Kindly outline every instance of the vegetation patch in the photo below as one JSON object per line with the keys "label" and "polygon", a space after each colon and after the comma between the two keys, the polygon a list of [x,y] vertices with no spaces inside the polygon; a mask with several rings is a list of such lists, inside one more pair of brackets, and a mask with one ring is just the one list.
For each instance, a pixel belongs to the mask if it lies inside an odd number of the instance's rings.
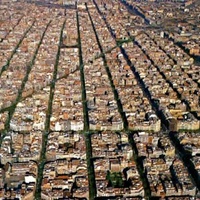
{"label": "vegetation patch", "polygon": [[108,187],[120,188],[124,187],[124,182],[122,177],[122,173],[120,172],[113,172],[107,171],[106,180],[108,180]]}

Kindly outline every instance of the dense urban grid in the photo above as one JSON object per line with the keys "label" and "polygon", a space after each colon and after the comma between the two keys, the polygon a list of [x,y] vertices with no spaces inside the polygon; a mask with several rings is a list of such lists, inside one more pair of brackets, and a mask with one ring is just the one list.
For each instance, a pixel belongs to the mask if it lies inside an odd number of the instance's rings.
{"label": "dense urban grid", "polygon": [[200,52],[200,2],[196,0],[87,0],[71,1],[67,0],[59,1],[55,0],[45,1],[0,0],[0,7],[0,193],[0,199],[38,200],[69,199],[121,199],[125,200],[154,199],[179,200],[200,199]]}

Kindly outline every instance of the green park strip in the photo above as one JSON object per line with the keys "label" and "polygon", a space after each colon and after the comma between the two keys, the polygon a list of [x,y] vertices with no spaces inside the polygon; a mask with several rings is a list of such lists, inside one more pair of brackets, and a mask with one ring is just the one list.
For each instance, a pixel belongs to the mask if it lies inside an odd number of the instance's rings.
{"label": "green park strip", "polygon": [[[148,181],[145,173],[141,159],[139,159],[137,149],[135,142],[132,137],[134,133],[132,132],[127,131],[127,133],[129,137],[129,142],[131,145],[134,153],[133,156],[135,161],[137,165],[137,169],[140,175],[140,178],[143,183],[143,185],[145,192],[145,199],[152,199],[151,195],[151,191],[149,187]],[[131,66],[131,68],[137,79],[138,83],[141,87],[144,92],[144,93],[148,98],[154,109],[159,117],[162,121],[162,126],[163,124],[166,129],[166,122],[162,115],[163,114],[159,112],[158,106],[151,97],[150,92],[145,86],[145,84],[137,72],[134,66],[130,60],[124,48],[120,47],[122,53],[124,57],[127,62],[127,64]],[[184,163],[191,175],[193,180],[197,180],[194,178],[199,176],[198,175],[191,161],[189,163],[188,160],[191,160],[185,157],[186,153],[184,152],[175,136],[174,137],[173,133],[167,133],[171,135],[171,140],[173,143],[178,153],[182,159]],[[96,9],[97,9],[100,15],[101,15],[100,11],[96,4],[95,3]],[[194,183],[199,187],[199,180]],[[105,22],[107,25],[108,30],[110,31],[110,30],[107,23],[104,18],[103,18]],[[138,44],[134,39],[133,42],[137,45],[139,45]],[[115,37],[114,37],[115,40],[117,44],[117,41]],[[141,49],[142,50],[141,46],[137,46]],[[161,73],[159,69],[157,68],[160,73]],[[163,76],[164,80],[166,77]],[[150,60],[151,60],[148,55],[147,55]],[[152,64],[154,64],[153,62],[152,60]],[[112,32],[111,35],[113,36]],[[145,53],[147,52],[142,52]]]}
{"label": "green park strip", "polygon": [[127,132],[128,136],[128,139],[133,151],[133,158],[136,163],[137,169],[140,176],[141,181],[142,181],[145,193],[145,199],[147,199],[147,200],[151,198],[151,192],[147,178],[144,170],[142,161],[138,156],[138,152],[135,141],[134,142],[133,136],[134,132]]}
{"label": "green park strip", "polygon": [[87,105],[86,93],[85,84],[85,83],[84,66],[82,54],[81,38],[80,33],[80,27],[78,11],[76,12],[77,26],[78,38],[79,60],[80,77],[81,82],[82,98],[83,113],[84,119],[84,130],[87,131],[89,130],[89,119]]}
{"label": "green park strip", "polygon": [[[114,94],[114,98],[117,104],[118,110],[119,114],[120,113],[123,123],[124,129],[127,130],[128,130],[128,123],[125,113],[124,113],[122,104],[117,91],[113,82],[112,76],[108,65],[107,64],[106,56],[105,55],[103,51],[103,49],[102,47],[97,33],[91,16],[89,10],[87,6],[87,3],[86,5],[86,9],[88,13],[88,15],[90,19],[91,24],[96,38],[96,40],[98,44],[100,51],[101,52],[104,65],[112,90],[113,94]],[[121,41],[119,44],[116,44],[117,47],[120,43],[120,46],[123,42]]]}
{"label": "green park strip", "polygon": [[[50,86],[52,84],[50,83],[48,84],[47,84],[39,89],[40,90],[33,90],[33,92],[31,94],[21,97],[22,98],[18,101],[20,102],[24,101],[26,99],[31,97],[35,94],[37,94],[37,93],[45,88]],[[69,74],[66,74],[56,79],[56,82],[60,80],[68,78],[69,75],[74,73],[78,71],[79,70],[78,68],[76,69]],[[9,111],[12,107],[12,105],[1,109],[0,108],[0,113],[3,113]]]}
{"label": "green park strip", "polygon": [[12,29],[9,30],[5,36],[5,37],[0,40],[0,43],[4,41],[15,28],[16,27],[17,27],[22,20],[24,16],[23,14],[18,20],[16,24],[14,25]]}
{"label": "green park strip", "polygon": [[[83,64],[83,66],[89,64],[89,63],[95,61],[93,60],[97,60],[101,58],[105,55],[110,53],[115,49],[122,46],[125,43],[129,43],[134,41],[133,37],[129,37],[131,38],[126,38],[128,39],[118,41],[117,45],[115,45],[115,46],[108,49],[102,53],[99,54],[94,56],[94,57],[89,60],[89,62],[82,62]],[[52,84],[46,84],[46,85],[40,88],[40,90],[35,90],[30,94],[26,96],[20,97],[22,98],[18,101],[20,102],[26,99],[27,98],[32,97],[32,95],[37,94],[38,91],[42,90],[46,87],[50,86]],[[81,69],[77,67],[76,69],[69,74],[66,74],[56,79],[56,82],[63,79],[66,79],[69,75],[74,73],[78,71],[79,70]],[[9,111],[11,109],[12,105],[11,106],[5,107],[0,109],[0,113],[3,113]],[[84,74],[83,75],[84,77]]]}
{"label": "green park strip", "polygon": [[92,155],[92,148],[91,137],[91,133],[85,131],[84,134],[85,138],[86,152],[87,169],[88,173],[89,189],[89,198],[90,200],[94,200],[97,194],[96,184],[95,177],[94,165]]}
{"label": "green park strip", "polygon": [[47,25],[42,35],[39,43],[36,49],[32,59],[28,66],[27,67],[26,73],[22,81],[20,89],[19,89],[17,97],[14,102],[11,106],[8,111],[8,116],[5,123],[5,129],[2,133],[1,135],[0,144],[1,144],[3,139],[8,131],[9,131],[10,127],[10,122],[12,118],[16,108],[19,102],[22,97],[22,94],[29,77],[29,73],[30,74],[33,67],[35,63],[36,58],[40,47],[44,38],[46,32],[51,22],[51,20]]}
{"label": "green park strip", "polygon": [[34,25],[35,24],[35,20],[34,20],[30,27],[24,32],[24,34],[17,44],[13,51],[12,52],[10,57],[7,61],[7,63],[3,66],[2,67],[0,73],[0,77],[2,76],[3,72],[7,70],[9,68],[10,64],[11,61],[13,57],[17,51],[20,46],[20,45],[23,41],[25,37],[26,37],[28,33]]}
{"label": "green park strip", "polygon": [[[129,131],[127,126],[126,133],[128,136],[130,145],[131,145],[133,152],[133,158],[136,163],[138,172],[139,172],[140,178],[143,184],[144,189],[145,193],[145,199],[150,199],[151,197],[151,193],[147,179],[144,173],[143,165],[138,156],[138,153],[137,148],[132,136],[133,136],[133,132]],[[136,72],[136,71],[130,60],[127,55],[126,52],[122,46],[120,46],[120,49],[128,65],[131,66],[132,70],[135,75],[140,86],[144,85],[143,81],[140,78]],[[117,45],[123,41],[118,41],[114,35],[111,31],[110,26],[105,19],[104,17],[103,19],[111,35],[115,40]],[[98,6],[94,0],[94,4],[97,10],[101,17],[101,12],[98,7]],[[134,40],[135,39],[131,37],[127,42],[133,42]],[[142,89],[144,89],[143,87]]]}
{"label": "green park strip", "polygon": [[177,152],[184,164],[186,166],[191,178],[197,187],[199,191],[200,189],[200,177],[192,161],[191,162],[191,157],[190,153],[188,154],[186,150],[186,149],[183,148],[183,145],[182,145],[177,137],[177,133],[173,132],[170,132],[169,135],[171,140],[176,148],[176,150]]}
{"label": "green park strip", "polygon": [[48,104],[48,108],[46,114],[45,129],[42,135],[42,148],[40,160],[38,166],[38,173],[36,185],[35,198],[36,200],[40,200],[41,198],[41,187],[42,183],[44,166],[46,161],[46,157],[45,152],[46,154],[46,148],[48,139],[48,135],[50,130],[50,120],[52,113],[52,109],[54,96],[55,86],[57,78],[57,74],[59,62],[60,54],[60,49],[63,36],[63,31],[65,26],[66,20],[65,20],[63,24],[61,29],[58,47],[55,64],[54,66],[53,79],[50,86],[50,92]]}
{"label": "green park strip", "polygon": [[91,138],[91,134],[89,131],[89,118],[87,104],[86,94],[85,83],[84,66],[82,54],[81,38],[80,34],[80,30],[79,15],[78,11],[76,12],[77,24],[78,39],[79,53],[79,64],[81,84],[82,96],[83,115],[84,117],[84,129],[83,133],[85,136],[86,151],[87,169],[88,174],[89,190],[89,198],[90,200],[94,200],[96,196],[96,192],[95,175],[93,163],[92,158],[92,153]]}

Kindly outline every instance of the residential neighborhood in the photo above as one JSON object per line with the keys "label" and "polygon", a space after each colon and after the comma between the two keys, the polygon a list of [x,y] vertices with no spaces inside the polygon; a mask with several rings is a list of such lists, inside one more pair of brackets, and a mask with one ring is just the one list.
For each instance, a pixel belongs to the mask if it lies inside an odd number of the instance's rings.
{"label": "residential neighborhood", "polygon": [[58,199],[81,200],[107,200],[111,199],[122,200],[189,200],[200,199],[200,54],[200,2],[196,0],[148,0],[144,1],[132,0],[62,0],[0,0],[0,199],[34,200],[54,200]]}

